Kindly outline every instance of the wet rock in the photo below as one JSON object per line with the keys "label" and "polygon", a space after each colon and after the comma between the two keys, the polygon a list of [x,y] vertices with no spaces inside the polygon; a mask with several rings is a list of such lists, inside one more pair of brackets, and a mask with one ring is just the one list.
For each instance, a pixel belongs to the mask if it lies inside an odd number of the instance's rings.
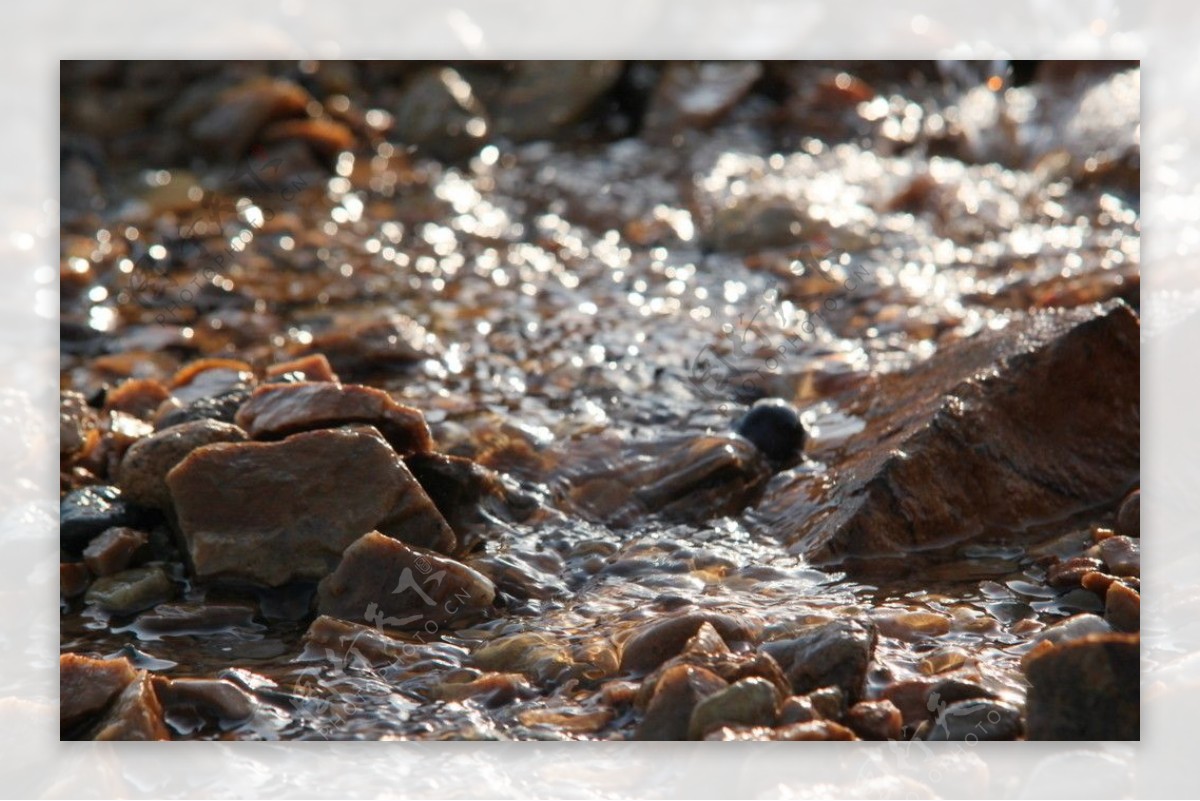
{"label": "wet rock", "polygon": [[816,714],[818,718],[835,721],[841,721],[847,712],[848,702],[845,690],[838,686],[828,686],[813,691],[804,696]]}
{"label": "wet rock", "polygon": [[214,398],[236,390],[247,390],[252,388],[255,380],[253,372],[248,364],[239,360],[219,358],[207,358],[190,362],[175,373],[169,382],[171,395],[182,403],[187,404],[207,398]]}
{"label": "wet rock", "polygon": [[1031,656],[1026,666],[1026,676],[1030,684],[1027,699],[1027,730],[1029,740],[1137,740],[1140,736],[1140,635],[1112,633],[1090,635],[1047,648]]}
{"label": "wet rock", "polygon": [[615,61],[524,61],[513,63],[503,84],[496,91],[481,91],[484,103],[490,113],[495,134],[517,142],[553,138],[558,131],[579,120],[619,79],[623,65]]}
{"label": "wet rock", "polygon": [[234,421],[255,439],[275,439],[301,432],[356,423],[373,425],[399,454],[425,453],[434,449],[429,429],[420,411],[397,402],[384,391],[361,385],[343,385],[327,382],[302,382],[283,384],[271,384],[259,387],[237,413]]}
{"label": "wet rock", "polygon": [[98,726],[93,739],[100,741],[129,741],[170,740],[170,735],[163,721],[163,709],[154,690],[150,673],[139,671],[137,677],[129,683],[117,698],[112,708]]}
{"label": "wet rock", "polygon": [[498,592],[522,600],[534,599],[543,600],[558,597],[567,597],[570,593],[568,586],[561,576],[565,568],[562,558],[552,551],[528,553],[518,551],[514,552],[485,553],[466,559],[467,564],[489,578],[496,587]]}
{"label": "wet rock", "polygon": [[130,527],[137,528],[150,521],[146,512],[131,505],[122,498],[121,491],[115,486],[95,485],[68,492],[60,502],[60,545],[71,553],[79,553],[85,548],[92,538],[113,527]]}
{"label": "wet rock", "polygon": [[804,723],[817,719],[819,715],[813,706],[812,701],[806,696],[789,696],[782,703],[779,710],[779,725],[783,726],[795,723]]}
{"label": "wet rock", "polygon": [[162,383],[153,379],[131,379],[110,390],[106,395],[103,408],[103,412],[122,412],[144,421],[151,420],[162,403],[170,397],[170,393]]}
{"label": "wet rock", "polygon": [[340,380],[323,354],[314,354],[268,366],[265,373],[268,379],[282,383],[326,381],[336,383]]}
{"label": "wet rock", "polygon": [[76,654],[67,653],[60,656],[60,724],[62,736],[67,738],[74,727],[99,714],[137,677],[137,673],[127,659],[96,659]]}
{"label": "wet rock", "polygon": [[1116,632],[1136,632],[1140,630],[1140,594],[1117,580],[1109,586],[1105,599],[1105,618]]}
{"label": "wet rock", "polygon": [[1101,564],[1100,560],[1087,557],[1077,557],[1055,564],[1047,570],[1047,582],[1051,587],[1060,588],[1072,588],[1081,586],[1083,576],[1100,568]]}
{"label": "wet rock", "polygon": [[1137,583],[1139,579],[1127,577],[1122,580],[1114,576],[1098,571],[1090,571],[1083,575],[1080,582],[1082,588],[1096,595],[1101,599],[1105,599],[1110,586],[1115,582],[1122,581],[1133,588],[1138,589]]}
{"label": "wet rock", "polygon": [[828,623],[818,624],[807,627],[794,637],[765,643],[761,648],[777,661],[797,694],[802,694],[833,684],[842,689],[852,704],[861,698],[865,688],[866,673],[873,656],[876,633],[873,625],[854,620],[842,619]]}
{"label": "wet rock", "polygon": [[947,634],[950,629],[950,617],[933,612],[917,611],[896,611],[886,610],[871,617],[880,635],[910,641],[918,641]]}
{"label": "wet rock", "polygon": [[672,666],[666,671],[658,682],[643,719],[636,731],[633,739],[657,741],[668,740],[684,740],[687,736],[692,714],[701,701],[728,686],[726,682],[718,676],[703,668],[685,664]]}
{"label": "wet rock", "polygon": [[216,96],[210,109],[192,123],[189,131],[191,136],[214,155],[231,160],[239,158],[245,154],[263,127],[272,120],[303,115],[312,98],[303,88],[289,81],[262,76],[254,78],[224,90]]}
{"label": "wet rock", "polygon": [[702,129],[711,126],[733,107],[762,76],[762,66],[757,62],[707,62],[675,62],[667,65],[651,98],[643,120],[643,135],[654,141],[667,141],[674,135],[692,129]]}
{"label": "wet rock", "polygon": [[168,473],[167,481],[196,575],[201,578],[232,577],[273,586],[296,580],[318,580],[334,569],[346,547],[387,517],[408,492],[420,489],[396,454],[372,427],[357,426],[296,434],[280,442],[219,443],[198,448]]}
{"label": "wet rock", "polygon": [[[310,625],[304,636],[304,643],[322,654],[330,653],[343,658],[349,656],[357,658],[369,664],[394,664],[423,657],[423,647],[393,637],[373,626],[354,623],[321,614]],[[450,667],[458,667],[458,662],[453,662]]]}
{"label": "wet rock", "polygon": [[382,533],[409,544],[444,554],[452,554],[461,550],[455,534],[416,480],[404,466],[403,481],[404,489],[396,503],[375,527]]}
{"label": "wet rock", "polygon": [[91,541],[83,553],[84,562],[95,576],[108,576],[124,570],[130,565],[139,552],[146,553],[149,539],[146,533],[134,529],[121,527],[109,529]]}
{"label": "wet rock", "polygon": [[437,158],[448,161],[456,161],[478,151],[485,142],[488,129],[485,109],[469,82],[457,71],[447,66],[426,71],[416,76],[406,85],[398,102],[394,107],[394,124],[391,135],[405,144],[413,145]]}
{"label": "wet rock", "polygon": [[79,562],[62,562],[60,566],[60,597],[64,599],[71,599],[83,594],[89,586],[91,575],[86,565]]}
{"label": "wet rock", "polygon": [[206,724],[213,724],[224,731],[233,728],[250,719],[254,713],[255,702],[249,694],[232,682],[222,679],[181,678],[172,680],[156,676],[152,680],[155,693],[163,708],[165,721],[182,734],[189,734],[201,728]]}
{"label": "wet rock", "polygon": [[834,492],[806,492],[804,476],[774,485],[756,508],[755,517],[775,530],[796,530],[792,545],[820,563],[842,562],[853,569],[883,568],[885,563],[865,557],[912,552],[997,533],[1020,532],[1028,522],[1062,518],[1111,501],[1136,479],[1140,469],[1139,320],[1122,301],[1102,305],[1035,313],[938,349],[938,354],[907,372],[878,377],[874,389],[843,398],[847,411],[868,421],[865,429],[838,447],[846,456],[832,465]]}
{"label": "wet rock", "polygon": [[401,629],[433,629],[485,615],[495,596],[495,588],[487,578],[462,564],[433,552],[407,545],[377,532],[372,532],[356,540],[346,551],[337,569],[321,582],[318,589],[317,604],[319,613],[355,622],[364,621],[380,626]]}
{"label": "wet rock", "polygon": [[251,390],[248,386],[238,386],[215,395],[203,397],[185,404],[177,400],[172,400],[160,407],[154,421],[155,430],[161,431],[170,427],[193,421],[210,420],[232,424],[239,409],[249,398]]}
{"label": "wet rock", "polygon": [[436,338],[414,320],[398,313],[381,318],[334,320],[329,330],[315,334],[311,345],[299,355],[323,354],[339,375],[353,377],[402,370],[435,356],[441,347]]}
{"label": "wet rock", "polygon": [[1118,512],[1116,527],[1119,534],[1129,537],[1140,538],[1140,489],[1130,493],[1122,504]]}
{"label": "wet rock", "polygon": [[974,741],[1013,740],[1021,736],[1023,727],[1019,710],[1007,704],[993,700],[963,700],[940,707],[934,720],[925,722],[916,733],[916,739],[935,741]]}
{"label": "wet rock", "polygon": [[188,455],[202,446],[224,442],[242,442],[246,440],[246,433],[234,424],[207,419],[183,423],[163,429],[134,443],[125,454],[120,465],[117,483],[124,497],[133,503],[166,511],[172,508],[171,494],[166,482],[166,475]]}
{"label": "wet rock", "polygon": [[178,636],[214,633],[240,627],[244,628],[252,625],[255,612],[251,606],[205,603],[177,603],[173,604],[159,604],[151,611],[137,617],[134,627],[139,636],[145,639],[155,639],[165,635]]}
{"label": "wet rock", "polygon": [[537,697],[538,692],[521,673],[500,673],[490,672],[466,682],[448,682],[434,685],[429,692],[430,699],[451,702],[460,702],[471,698],[489,708],[494,708],[512,703],[519,700],[526,700]]}
{"label": "wet rock", "polygon": [[81,451],[86,443],[88,434],[97,427],[97,419],[95,413],[88,405],[83,395],[79,393],[63,391],[60,395],[60,456],[66,457]]}
{"label": "wet rock", "polygon": [[620,666],[623,671],[634,673],[643,673],[651,671],[670,658],[679,654],[706,622],[727,642],[748,641],[755,637],[756,628],[745,621],[723,614],[707,612],[695,612],[656,621],[640,628],[623,643]]}
{"label": "wet rock", "polygon": [[695,740],[703,739],[709,732],[722,726],[774,726],[777,719],[777,710],[781,702],[779,691],[769,682],[760,678],[746,678],[701,700],[694,709],[688,727],[688,739]]}
{"label": "wet rock", "polygon": [[481,539],[493,518],[518,522],[527,518],[536,508],[536,500],[508,489],[495,472],[467,458],[431,453],[419,453],[405,457],[405,462],[440,513],[453,530],[463,550],[468,550],[471,544]]}
{"label": "wet rock", "polygon": [[292,140],[298,140],[306,143],[322,158],[333,159],[342,151],[351,150],[355,144],[355,136],[351,129],[342,123],[330,119],[310,118],[283,120],[270,124],[262,131],[261,141],[267,144]]}
{"label": "wet rock", "polygon": [[1101,634],[1111,632],[1111,628],[1104,619],[1095,614],[1089,613],[1081,613],[1053,624],[1037,634],[1034,639],[1038,642],[1044,641],[1055,644],[1060,644],[1068,641],[1085,637],[1092,634]]}
{"label": "wet rock", "polygon": [[551,479],[557,505],[586,519],[622,528],[639,523],[652,514],[679,521],[697,523],[716,517],[738,513],[758,498],[772,472],[764,456],[747,440],[740,438],[704,436],[670,439],[658,442],[628,444],[605,437],[590,438],[584,447],[573,441],[562,454],[549,457],[561,462]]}
{"label": "wet rock", "polygon": [[858,739],[852,730],[838,723],[828,720],[815,720],[810,722],[796,723],[778,727],[774,739],[782,741],[852,741]]}
{"label": "wet rock", "polygon": [[885,700],[863,701],[856,704],[847,711],[846,722],[848,726],[860,739],[879,741],[900,740],[902,731],[903,719],[900,711],[892,702]]}
{"label": "wet rock", "polygon": [[121,615],[130,614],[149,608],[174,596],[175,586],[161,566],[153,565],[122,571],[118,573],[96,579],[89,588],[85,596],[85,600],[105,611]]}
{"label": "wet rock", "polygon": [[751,408],[735,425],[735,431],[748,440],[772,462],[778,464],[785,464],[795,460],[803,450],[806,432],[797,410],[790,404],[778,398],[758,400]]}
{"label": "wet rock", "polygon": [[577,665],[561,642],[545,634],[525,632],[494,640],[481,647],[472,655],[471,664],[482,670],[522,674],[538,684],[559,683],[567,678],[582,674],[582,667]]}
{"label": "wet rock", "polygon": [[1108,568],[1108,572],[1119,577],[1140,577],[1140,541],[1124,536],[1112,536],[1098,543],[1101,558]]}

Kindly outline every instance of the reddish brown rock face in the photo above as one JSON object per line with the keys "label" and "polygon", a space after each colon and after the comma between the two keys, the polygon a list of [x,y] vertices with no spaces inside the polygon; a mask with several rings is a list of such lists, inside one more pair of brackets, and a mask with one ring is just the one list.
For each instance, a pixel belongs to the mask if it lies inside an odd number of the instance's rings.
{"label": "reddish brown rock face", "polygon": [[334,569],[346,547],[387,517],[407,492],[422,492],[399,458],[373,428],[359,426],[298,434],[276,443],[222,443],[198,448],[168,474],[167,481],[197,577],[233,577],[275,586],[294,580],[318,580]]}
{"label": "reddish brown rock face", "polygon": [[255,439],[275,439],[299,432],[354,423],[362,423],[375,426],[396,451],[402,455],[429,452],[433,449],[432,437],[420,411],[396,402],[384,391],[360,385],[342,385],[321,381],[269,385],[258,388],[236,415],[236,422]]}
{"label": "reddish brown rock face", "polygon": [[1026,671],[1030,686],[1027,702],[1029,740],[1138,740],[1140,735],[1139,672],[1140,634],[1093,634],[1045,649],[1029,658]]}
{"label": "reddish brown rock face", "polygon": [[372,532],[356,540],[346,551],[336,570],[322,581],[318,589],[318,613],[357,623],[367,623],[388,628],[436,630],[450,623],[479,617],[490,607],[495,595],[495,588],[487,578],[467,566],[427,550],[411,547],[377,532]]}
{"label": "reddish brown rock face", "polygon": [[979,537],[1012,535],[1030,525],[1067,517],[1093,507],[1117,503],[1139,475],[1139,320],[1126,304],[1117,302],[1106,305],[1036,313],[951,345],[908,373],[882,376],[870,390],[843,400],[846,410],[866,420],[866,428],[829,453],[812,455],[830,465],[832,481],[802,475],[771,489],[755,515],[775,527],[793,526],[792,544],[817,563],[854,562],[866,557],[929,549]]}
{"label": "reddish brown rock face", "polygon": [[193,451],[200,447],[220,442],[237,442],[246,440],[245,433],[238,427],[229,423],[206,419],[182,423],[159,431],[136,442],[126,452],[121,463],[117,482],[125,498],[140,505],[166,510],[171,508],[171,498],[166,482],[167,473]]}
{"label": "reddish brown rock face", "polygon": [[69,653],[60,656],[60,721],[64,735],[68,734],[68,730],[90,717],[98,714],[137,677],[137,673],[127,659],[96,659]]}

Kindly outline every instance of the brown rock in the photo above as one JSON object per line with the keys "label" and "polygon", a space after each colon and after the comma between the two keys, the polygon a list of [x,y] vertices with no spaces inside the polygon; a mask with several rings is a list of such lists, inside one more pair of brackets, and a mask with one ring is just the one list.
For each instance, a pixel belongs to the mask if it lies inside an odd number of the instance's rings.
{"label": "brown rock", "polygon": [[326,357],[322,354],[314,354],[271,365],[266,370],[266,377],[273,379],[290,379],[296,381],[318,382],[323,381],[338,383],[339,379],[332,369]]}
{"label": "brown rock", "polygon": [[1108,572],[1119,577],[1140,577],[1140,540],[1135,540],[1125,536],[1114,536],[1101,541],[1098,546],[1102,560],[1108,568]]}
{"label": "brown rock", "polygon": [[687,737],[690,720],[697,705],[705,698],[728,686],[726,682],[718,676],[703,668],[685,664],[681,664],[668,669],[659,680],[645,715],[634,736],[634,740],[683,740]]}
{"label": "brown rock", "polygon": [[87,404],[81,393],[63,391],[60,395],[60,452],[63,457],[74,454],[82,450],[87,440],[88,434],[96,428],[97,422],[95,412]]}
{"label": "brown rock", "polygon": [[490,581],[475,571],[455,561],[428,550],[412,547],[377,532],[371,532],[358,539],[346,549],[338,568],[319,584],[317,605],[319,613],[354,622],[365,622],[384,627],[431,630],[486,614],[494,598],[495,590]]}
{"label": "brown rock", "polygon": [[269,124],[261,135],[261,140],[266,143],[297,139],[305,142],[320,155],[326,158],[334,158],[339,152],[352,149],[355,144],[354,134],[345,124],[329,119],[288,119]]}
{"label": "brown rock", "polygon": [[847,724],[862,740],[900,740],[902,731],[903,718],[899,709],[891,702],[886,700],[860,702],[851,707],[847,714]]}
{"label": "brown rock", "polygon": [[831,685],[841,688],[852,704],[863,696],[867,670],[872,659],[876,640],[874,625],[853,620],[844,619],[808,626],[792,638],[768,642],[761,648],[778,662],[796,693],[801,694]]}
{"label": "brown rock", "polygon": [[643,120],[644,135],[659,141],[667,141],[674,135],[690,129],[705,128],[712,125],[741,99],[762,75],[762,68],[759,63],[750,61],[732,62],[673,62],[667,66],[652,96]]}
{"label": "brown rock", "polygon": [[210,109],[190,126],[190,135],[212,153],[233,160],[244,155],[261,129],[272,120],[303,115],[312,98],[303,88],[289,81],[262,76],[254,78],[223,91],[217,96]]}
{"label": "brown rock", "polygon": [[134,568],[96,579],[87,590],[85,597],[87,602],[105,611],[120,615],[131,614],[151,607],[172,597],[176,591],[173,583],[160,565],[151,565],[144,567]]}
{"label": "brown rock", "polygon": [[191,362],[178,370],[172,377],[169,383],[172,396],[184,404],[188,404],[202,399],[218,397],[233,390],[249,388],[254,382],[254,375],[249,365],[239,360],[218,358],[207,358]]}
{"label": "brown rock", "polygon": [[512,703],[517,700],[524,700],[536,697],[538,693],[521,673],[503,673],[489,672],[469,681],[437,684],[431,688],[429,694],[432,699],[450,702],[460,702],[467,699],[473,699],[487,707],[492,708]]}
{"label": "brown rock", "polygon": [[129,683],[117,698],[113,706],[97,729],[93,739],[100,741],[122,740],[127,741],[170,740],[170,735],[163,721],[163,709],[154,691],[150,675],[145,671],[139,671],[137,677]]}
{"label": "brown rock", "polygon": [[1140,634],[1092,634],[1047,648],[1029,659],[1025,672],[1030,685],[1027,699],[1027,733],[1030,740],[1136,740],[1140,738]]}
{"label": "brown rock", "polygon": [[1116,631],[1123,632],[1136,632],[1140,630],[1140,594],[1119,581],[1115,581],[1109,586],[1105,599],[1105,618]]}
{"label": "brown rock", "polygon": [[431,435],[421,412],[411,407],[400,404],[384,391],[360,385],[341,385],[328,382],[285,383],[260,386],[236,415],[235,421],[255,439],[276,439],[300,432],[357,423],[373,425],[400,455],[430,452],[433,447]]}
{"label": "brown rock", "polygon": [[146,550],[148,543],[148,534],[137,530],[123,527],[116,527],[107,530],[91,542],[83,552],[84,562],[95,576],[108,576],[126,569],[131,563],[138,552]]}
{"label": "brown rock", "polygon": [[1020,711],[1009,705],[992,699],[972,699],[941,705],[937,708],[935,718],[922,724],[915,733],[915,739],[935,741],[964,741],[968,742],[1010,740],[1019,738],[1023,730]]}
{"label": "brown rock", "polygon": [[929,549],[995,533],[1012,534],[1031,522],[1062,518],[1116,499],[1140,472],[1139,318],[1118,300],[1105,305],[1035,313],[940,349],[937,355],[907,372],[879,377],[873,389],[842,398],[847,411],[867,420],[866,428],[840,445],[824,488],[804,485],[819,479],[804,475],[773,485],[753,515],[774,530],[795,530],[794,544],[815,561],[844,562],[857,569],[883,566],[864,557]]}
{"label": "brown rock", "polygon": [[61,562],[60,567],[60,596],[65,599],[69,599],[77,597],[86,591],[92,577],[86,565],[80,562]]}
{"label": "brown rock", "polygon": [[245,433],[233,424],[206,419],[183,423],[163,429],[134,443],[123,456],[118,475],[118,484],[126,500],[144,506],[165,510],[172,508],[170,491],[166,482],[166,476],[172,469],[197,448],[216,443],[246,441]]}
{"label": "brown rock", "polygon": [[229,681],[221,679],[204,679],[192,678],[170,679],[154,676],[152,682],[155,692],[164,710],[171,714],[173,726],[180,728],[186,725],[185,734],[209,721],[215,722],[221,729],[228,729],[246,721],[254,714],[255,702],[246,692]]}
{"label": "brown rock", "polygon": [[797,723],[781,726],[776,729],[775,740],[786,741],[852,741],[858,739],[852,730],[838,723],[827,720],[815,720],[809,722]]}
{"label": "brown rock", "polygon": [[534,510],[536,501],[509,491],[495,472],[466,458],[433,453],[417,453],[405,457],[405,462],[444,518],[453,530],[463,550],[483,537],[493,516],[504,520],[523,520]]}
{"label": "brown rock", "polygon": [[124,382],[106,394],[103,412],[119,411],[145,421],[150,421],[161,404],[171,396],[168,390],[161,382],[153,379],[132,379]]}
{"label": "brown rock", "polygon": [[1140,538],[1140,489],[1132,492],[1121,505],[1118,513],[1116,525],[1118,533],[1129,537]]}
{"label": "brown rock", "polygon": [[653,622],[640,628],[623,643],[621,658],[621,670],[633,673],[645,673],[651,671],[670,658],[679,654],[705,622],[710,624],[723,639],[730,642],[751,640],[755,636],[756,628],[745,621],[723,614],[707,612],[694,612]]}
{"label": "brown rock", "polygon": [[238,627],[248,627],[252,625],[255,612],[253,607],[243,605],[187,602],[172,604],[159,604],[152,611],[140,615],[136,622],[136,630],[144,640],[165,635],[178,636],[219,632]]}
{"label": "brown rock", "polygon": [[276,586],[295,580],[315,580],[326,576],[337,564],[346,547],[384,520],[408,492],[421,492],[398,456],[372,427],[358,426],[297,434],[276,443],[224,443],[199,448],[168,473],[167,481],[196,574],[200,578],[231,577]]}
{"label": "brown rock", "polygon": [[97,659],[70,653],[60,655],[60,723],[62,736],[67,737],[70,729],[101,712],[137,677],[137,673],[127,659]]}
{"label": "brown rock", "polygon": [[1083,577],[1087,573],[1098,570],[1101,566],[1101,562],[1097,559],[1086,557],[1076,557],[1054,565],[1047,570],[1047,583],[1051,586],[1057,588],[1069,588],[1081,586]]}
{"label": "brown rock", "polygon": [[335,320],[329,330],[315,334],[312,343],[303,354],[323,354],[340,375],[352,377],[407,368],[435,356],[441,350],[437,339],[413,319],[399,314],[392,314],[380,319],[355,319]]}
{"label": "brown rock", "polygon": [[776,723],[781,700],[780,693],[772,683],[762,678],[753,677],[738,681],[701,700],[694,709],[688,726],[688,739],[700,740],[712,730],[726,726],[772,726]]}

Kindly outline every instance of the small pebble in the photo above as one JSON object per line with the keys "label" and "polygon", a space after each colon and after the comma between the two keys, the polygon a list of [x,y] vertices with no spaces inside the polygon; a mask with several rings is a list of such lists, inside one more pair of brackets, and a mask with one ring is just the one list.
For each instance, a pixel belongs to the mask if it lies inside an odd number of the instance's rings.
{"label": "small pebble", "polygon": [[748,440],[772,462],[785,463],[792,460],[802,452],[806,437],[806,433],[798,411],[790,404],[777,397],[759,400],[735,425],[735,431]]}

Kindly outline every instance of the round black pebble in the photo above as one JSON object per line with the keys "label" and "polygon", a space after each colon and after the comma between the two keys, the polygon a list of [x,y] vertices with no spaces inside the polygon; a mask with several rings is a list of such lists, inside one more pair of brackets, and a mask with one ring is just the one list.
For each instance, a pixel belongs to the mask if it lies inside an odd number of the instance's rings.
{"label": "round black pebble", "polygon": [[734,430],[753,444],[772,462],[786,462],[798,455],[803,450],[806,433],[797,410],[790,404],[778,398],[768,398],[756,402],[750,409],[734,426]]}

